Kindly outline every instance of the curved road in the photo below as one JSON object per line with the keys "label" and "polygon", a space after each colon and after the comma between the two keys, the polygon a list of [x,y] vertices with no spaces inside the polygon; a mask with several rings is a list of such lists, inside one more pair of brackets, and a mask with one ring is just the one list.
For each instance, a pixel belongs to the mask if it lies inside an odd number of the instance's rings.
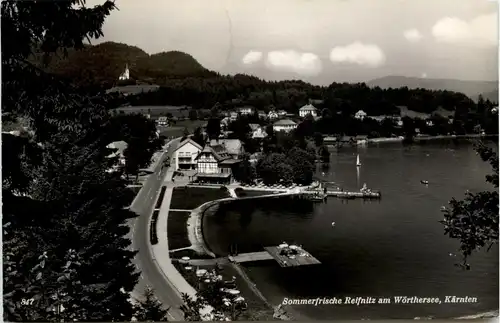
{"label": "curved road", "polygon": [[149,237],[149,225],[152,214],[163,183],[167,172],[167,168],[162,166],[167,157],[171,158],[172,153],[179,143],[180,138],[176,138],[170,142],[169,147],[173,147],[162,154],[159,162],[151,174],[147,178],[131,206],[130,209],[135,212],[139,216],[130,220],[132,249],[138,251],[133,263],[142,274],[133,294],[141,297],[147,285],[153,288],[158,299],[163,303],[166,308],[170,307],[168,318],[171,321],[183,321],[184,317],[183,313],[179,308],[183,303],[174,287],[163,274],[160,270],[152,253]]}

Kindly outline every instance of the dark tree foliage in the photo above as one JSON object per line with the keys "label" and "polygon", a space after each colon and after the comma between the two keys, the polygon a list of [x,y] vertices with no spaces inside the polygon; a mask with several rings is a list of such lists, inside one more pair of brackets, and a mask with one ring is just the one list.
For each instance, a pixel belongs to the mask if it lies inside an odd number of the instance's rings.
{"label": "dark tree foliage", "polygon": [[221,133],[220,124],[220,119],[217,117],[213,117],[208,120],[206,131],[207,135],[210,140],[214,139],[218,139]]}
{"label": "dark tree foliage", "polygon": [[197,127],[194,132],[192,137],[190,138],[195,142],[199,144],[199,145],[203,147],[205,144],[204,135],[203,137],[202,129],[199,127]]}
{"label": "dark tree foliage", "polygon": [[[85,90],[73,88],[27,61],[34,49],[44,57],[63,49],[81,49],[85,38],[102,36],[101,25],[114,7],[111,1],[92,8],[85,8],[82,1],[25,2],[21,1],[2,1],[2,94],[3,112],[27,120],[29,136],[24,138],[7,135],[1,137],[10,153],[4,154],[2,200],[3,205],[4,299],[4,320],[12,321],[130,321],[135,312],[129,301],[129,292],[135,287],[138,277],[132,262],[135,252],[129,250],[130,241],[126,236],[129,231],[126,221],[136,215],[127,210],[132,197],[120,172],[107,172],[117,162],[116,158],[109,158],[111,151],[105,147],[110,143],[113,122],[108,110],[115,100],[105,96],[94,96]],[[27,306],[26,300],[35,300]]]}
{"label": "dark tree foliage", "polygon": [[443,210],[444,216],[444,220],[440,221],[444,226],[444,231],[450,238],[457,239],[460,244],[460,254],[463,260],[461,266],[467,269],[470,269],[467,259],[473,252],[486,247],[488,251],[494,244],[498,244],[499,224],[499,197],[498,193],[499,169],[499,162],[497,153],[480,141],[476,146],[476,151],[483,161],[487,162],[492,166],[493,173],[486,176],[486,181],[492,185],[495,190],[476,193],[466,192],[464,200],[458,200],[454,198],[449,202],[449,206]]}
{"label": "dark tree foliage", "polygon": [[134,306],[134,316],[138,322],[163,322],[168,321],[168,312],[170,308],[165,309],[160,301],[156,297],[152,288],[148,287],[144,290],[143,300],[138,300]]}
{"label": "dark tree foliage", "polygon": [[235,178],[238,182],[246,184],[250,184],[253,183],[256,178],[256,172],[255,168],[250,162],[250,156],[247,152],[243,157],[241,162],[238,166],[238,167],[234,173]]}

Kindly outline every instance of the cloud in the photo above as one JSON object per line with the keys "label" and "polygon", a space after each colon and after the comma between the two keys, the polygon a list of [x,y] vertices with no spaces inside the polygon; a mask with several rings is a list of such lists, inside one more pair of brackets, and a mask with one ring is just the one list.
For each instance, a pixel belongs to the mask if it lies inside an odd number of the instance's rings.
{"label": "cloud", "polygon": [[454,17],[446,17],[439,20],[432,28],[432,33],[436,41],[446,43],[470,44],[483,45],[497,46],[498,42],[497,17],[494,13],[491,14],[479,16],[471,20],[467,21]]}
{"label": "cloud", "polygon": [[427,73],[423,72],[421,75],[421,78],[427,78]]}
{"label": "cloud", "polygon": [[410,42],[414,42],[415,43],[420,41],[423,37],[423,36],[418,29],[408,29],[410,30],[406,30],[403,34],[406,39]]}
{"label": "cloud", "polygon": [[283,50],[281,51],[272,51],[267,54],[266,64],[267,68],[277,71],[288,72],[293,72],[305,76],[314,76],[319,74],[322,69],[322,62],[316,54],[305,52],[299,52],[292,50]]}
{"label": "cloud", "polygon": [[385,55],[381,48],[376,45],[370,44],[364,44],[360,42],[356,42],[345,46],[338,46],[333,48],[330,53],[330,59],[332,63],[337,64],[348,63],[361,65],[371,67],[376,67],[380,66],[384,64],[386,59]]}
{"label": "cloud", "polygon": [[263,56],[263,53],[259,51],[249,51],[242,59],[243,64],[248,65],[253,64],[261,60]]}

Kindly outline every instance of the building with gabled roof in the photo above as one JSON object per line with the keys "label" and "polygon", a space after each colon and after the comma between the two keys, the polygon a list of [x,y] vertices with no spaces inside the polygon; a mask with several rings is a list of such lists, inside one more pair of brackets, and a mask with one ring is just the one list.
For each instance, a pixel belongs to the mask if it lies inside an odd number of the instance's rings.
{"label": "building with gabled roof", "polygon": [[273,129],[276,133],[277,132],[281,131],[288,132],[297,128],[297,124],[293,121],[289,119],[283,119],[276,121],[273,125]]}
{"label": "building with gabled roof", "polygon": [[204,183],[225,184],[229,184],[234,181],[233,172],[241,161],[240,159],[234,158],[223,143],[214,141],[205,146],[195,159],[197,163],[197,172],[195,176],[198,182]]}
{"label": "building with gabled roof", "polygon": [[173,155],[175,167],[175,170],[181,170],[196,169],[197,163],[195,159],[202,150],[203,148],[197,143],[191,139],[187,138],[179,144],[175,151]]}
{"label": "building with gabled roof", "polygon": [[305,105],[299,109],[299,115],[300,117],[304,117],[308,115],[313,115],[311,116],[316,117],[317,115],[317,111],[318,109],[311,104],[306,104],[308,105]]}

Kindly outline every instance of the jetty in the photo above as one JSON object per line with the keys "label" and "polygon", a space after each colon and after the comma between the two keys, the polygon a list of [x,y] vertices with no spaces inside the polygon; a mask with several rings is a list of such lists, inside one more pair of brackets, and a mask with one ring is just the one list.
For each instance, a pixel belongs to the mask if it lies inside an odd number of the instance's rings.
{"label": "jetty", "polygon": [[321,264],[321,262],[299,246],[291,245],[284,243],[278,246],[274,246],[264,247],[265,251],[246,253],[236,255],[228,256],[229,261],[235,263],[251,262],[255,261],[270,260],[276,260],[281,267],[296,267],[306,265],[310,265]]}
{"label": "jetty", "polygon": [[359,198],[364,199],[381,199],[382,195],[380,191],[366,191],[362,192],[337,190],[328,190],[321,192],[317,190],[310,191],[303,191],[302,194],[304,194],[306,198],[316,201],[322,201],[325,197],[329,196],[330,197],[334,197],[346,199],[355,199]]}
{"label": "jetty", "polygon": [[327,191],[326,194],[328,196],[343,198],[352,199],[358,198],[369,199],[381,199],[381,191],[361,192],[337,191]]}

